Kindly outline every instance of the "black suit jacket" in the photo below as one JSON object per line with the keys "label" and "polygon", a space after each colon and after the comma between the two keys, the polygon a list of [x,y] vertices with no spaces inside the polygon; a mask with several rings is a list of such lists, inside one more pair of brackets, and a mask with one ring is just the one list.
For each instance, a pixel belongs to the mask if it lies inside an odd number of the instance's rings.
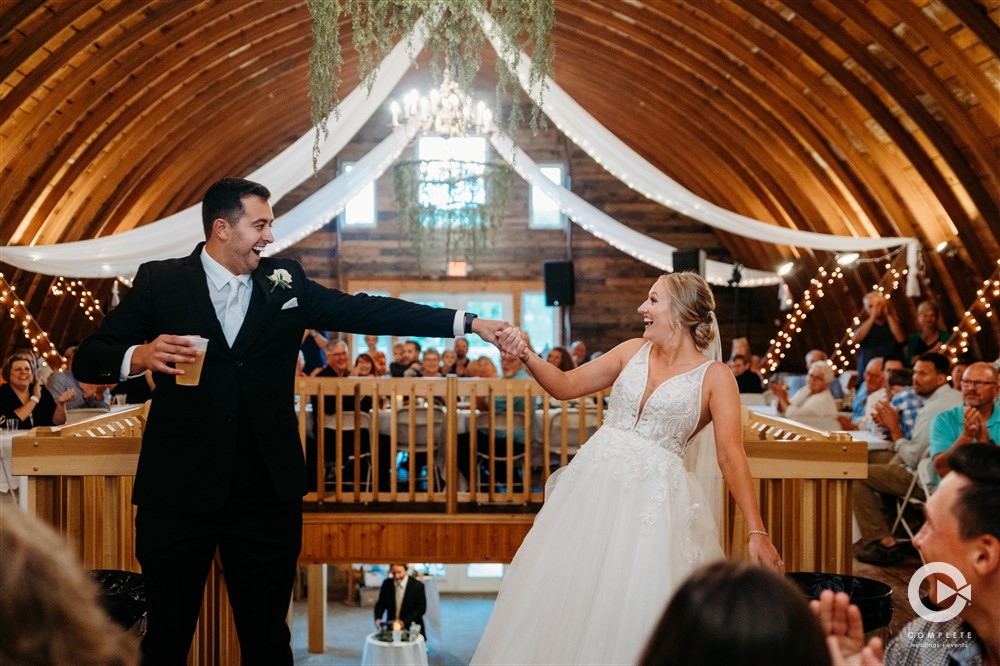
{"label": "black suit jacket", "polygon": [[[210,339],[199,387],[177,386],[172,375],[154,374],[156,387],[144,432],[133,495],[135,505],[194,512],[218,510],[226,500],[233,477],[238,440],[237,419],[246,420],[259,445],[261,458],[280,500],[299,499],[306,491],[306,475],[293,400],[296,359],[305,328],[369,334],[453,337],[454,310],[427,307],[392,298],[347,294],[310,281],[297,261],[264,257],[252,275],[252,294],[245,320],[231,348],[227,343],[209,296],[207,280],[201,261],[202,242],[188,257],[147,263],[140,266],[131,289],[119,306],[107,314],[98,330],[80,345],[73,364],[74,375],[83,382],[117,383],[124,354],[130,346],[151,341],[160,334],[197,335]],[[280,267],[292,276],[290,288],[274,287],[265,278]]]}
{"label": "black suit jacket", "polygon": [[[401,605],[399,618],[403,622],[407,630],[411,623],[418,623],[422,628],[422,633],[426,634],[426,626],[423,621],[423,617],[426,610],[426,599],[424,586],[422,582],[412,576],[409,576]],[[382,618],[385,613],[389,621],[395,619],[395,581],[390,577],[383,582],[374,611],[375,620]]]}

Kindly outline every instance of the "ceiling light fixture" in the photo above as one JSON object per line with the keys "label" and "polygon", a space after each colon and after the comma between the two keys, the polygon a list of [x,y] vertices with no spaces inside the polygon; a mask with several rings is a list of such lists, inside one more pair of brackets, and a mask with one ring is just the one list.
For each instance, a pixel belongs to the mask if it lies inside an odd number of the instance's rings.
{"label": "ceiling light fixture", "polygon": [[781,276],[785,276],[791,273],[795,266],[794,262],[789,261],[785,263],[778,267],[776,271],[777,275]]}
{"label": "ceiling light fixture", "polygon": [[853,264],[858,261],[860,257],[859,253],[855,252],[850,252],[848,253],[838,254],[836,258],[836,263],[841,266],[848,266]]}

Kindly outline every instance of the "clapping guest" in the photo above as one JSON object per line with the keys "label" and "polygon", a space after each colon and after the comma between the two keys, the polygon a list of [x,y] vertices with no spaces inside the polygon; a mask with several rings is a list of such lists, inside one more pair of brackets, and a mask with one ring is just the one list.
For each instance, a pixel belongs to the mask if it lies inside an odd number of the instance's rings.
{"label": "clapping guest", "polygon": [[101,408],[108,409],[110,405],[108,394],[109,390],[113,385],[82,383],[77,381],[72,372],[72,360],[76,350],[76,346],[71,346],[65,351],[66,364],[62,369],[52,374],[46,383],[46,387],[52,395],[59,395],[72,388],[75,393],[66,403],[66,409],[91,408]]}
{"label": "clapping guest", "polygon": [[468,356],[469,344],[467,339],[463,337],[455,338],[454,349],[456,357],[452,370],[449,372],[455,374],[460,377],[468,376],[467,367],[470,362]]}
{"label": "clapping guest", "polygon": [[404,358],[404,347],[403,343],[395,343],[392,347],[392,352],[393,360],[388,369],[391,377],[402,377],[407,367],[403,364]]}
{"label": "clapping guest", "polygon": [[420,361],[421,353],[421,345],[417,342],[413,340],[407,340],[404,344],[403,348],[402,365],[404,369],[402,376],[407,377],[421,377],[423,369]]}
{"label": "clapping guest", "polygon": [[772,390],[778,399],[777,411],[789,417],[827,417],[834,418],[837,413],[837,404],[829,389],[833,379],[833,369],[826,360],[814,362],[810,367],[806,385],[800,389],[789,399],[787,387],[779,383],[772,384]]}
{"label": "clapping guest", "polygon": [[19,424],[19,428],[26,429],[41,426],[63,425],[66,420],[66,402],[76,394],[73,389],[68,389],[54,398],[35,377],[32,358],[24,355],[12,355],[4,362],[1,375],[5,383],[0,388],[0,415]]}

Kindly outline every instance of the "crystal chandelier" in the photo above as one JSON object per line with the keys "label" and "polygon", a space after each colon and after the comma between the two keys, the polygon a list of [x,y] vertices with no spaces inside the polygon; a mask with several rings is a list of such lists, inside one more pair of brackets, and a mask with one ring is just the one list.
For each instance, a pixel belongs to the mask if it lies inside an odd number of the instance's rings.
{"label": "crystal chandelier", "polygon": [[479,135],[489,133],[492,129],[493,114],[483,101],[476,102],[462,91],[457,83],[451,79],[449,70],[445,67],[441,85],[423,97],[416,90],[412,90],[404,96],[402,104],[394,100],[390,106],[393,128],[414,119],[418,122],[420,131],[425,134],[433,134],[449,138],[466,136],[471,133]]}

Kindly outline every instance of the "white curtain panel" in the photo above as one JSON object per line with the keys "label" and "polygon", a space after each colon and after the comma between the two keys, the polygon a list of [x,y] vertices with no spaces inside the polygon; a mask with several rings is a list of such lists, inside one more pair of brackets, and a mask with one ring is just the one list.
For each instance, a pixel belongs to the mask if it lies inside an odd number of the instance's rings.
{"label": "white curtain panel", "polygon": [[[609,172],[633,189],[654,201],[713,227],[737,235],[784,245],[836,252],[876,250],[906,245],[908,270],[907,293],[912,296],[920,295],[917,277],[919,241],[914,238],[903,237],[883,238],[842,236],[790,229],[756,220],[724,209],[697,196],[661,172],[604,127],[564,91],[548,76],[544,91],[529,89],[529,58],[521,51],[517,63],[506,61],[517,75],[523,89],[542,109],[558,128]],[[503,53],[495,26],[488,14],[480,11],[479,22],[497,54]]]}

